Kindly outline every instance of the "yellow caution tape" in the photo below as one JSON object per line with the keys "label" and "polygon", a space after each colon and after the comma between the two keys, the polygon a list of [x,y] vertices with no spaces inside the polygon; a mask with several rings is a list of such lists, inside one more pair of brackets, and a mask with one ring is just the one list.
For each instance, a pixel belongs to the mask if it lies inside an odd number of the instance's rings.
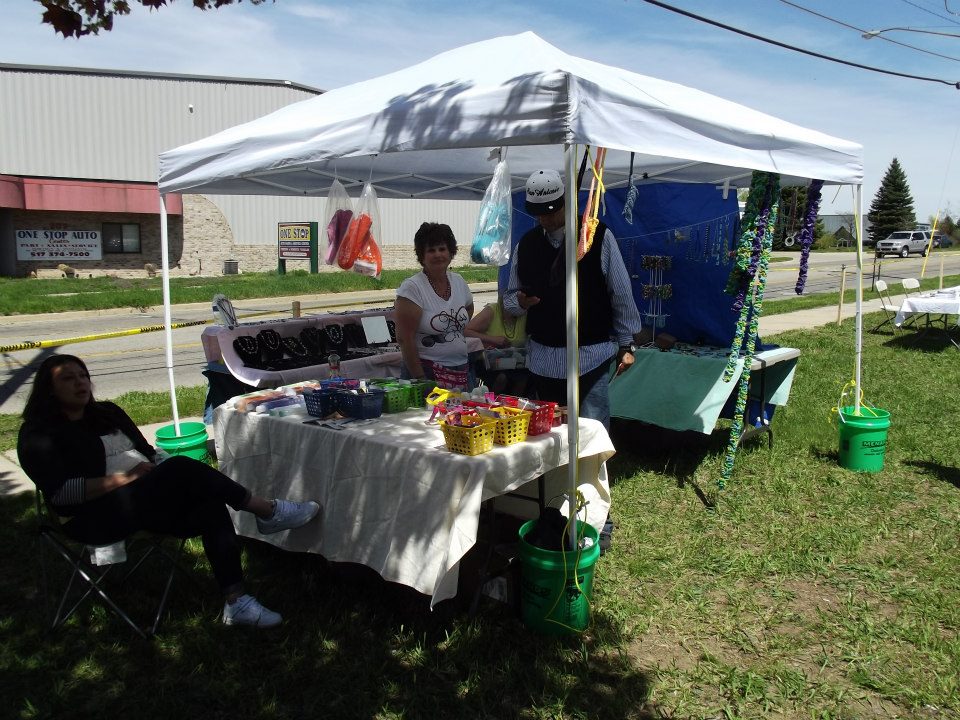
{"label": "yellow caution tape", "polygon": [[[161,324],[142,327],[134,329],[52,340],[32,341],[26,341],[10,345],[0,346],[0,353],[8,353],[20,351],[60,346],[64,345],[132,335],[163,331],[166,326]],[[214,320],[201,320],[171,324],[171,329],[177,329],[194,326],[209,324]]]}

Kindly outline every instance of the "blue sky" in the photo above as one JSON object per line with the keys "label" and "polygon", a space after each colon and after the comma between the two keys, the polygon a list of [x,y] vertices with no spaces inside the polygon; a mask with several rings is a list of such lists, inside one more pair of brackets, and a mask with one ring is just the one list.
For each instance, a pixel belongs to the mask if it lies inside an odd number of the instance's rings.
{"label": "blue sky", "polygon": [[[117,18],[113,32],[65,41],[40,23],[41,6],[31,0],[6,0],[0,30],[0,62],[284,79],[329,89],[411,65],[444,50],[491,37],[531,30],[566,52],[701,89],[784,119],[863,144],[865,163],[864,203],[866,211],[892,158],[897,156],[906,171],[920,221],[942,209],[955,218],[960,214],[960,149],[956,148],[960,119],[960,91],[949,85],[892,77],[836,64],[761,43],[636,0],[603,0],[526,3],[491,0],[457,3],[424,0],[368,1],[278,0],[253,7],[249,2],[202,13],[183,0],[152,14],[137,4],[130,16]],[[955,82],[960,81],[960,38],[894,30],[867,41],[859,31],[898,27],[960,35],[960,0],[665,0],[668,4],[768,38],[856,63]],[[846,212],[853,206],[849,189],[825,193],[824,211]],[[928,52],[900,46],[883,38],[909,44]],[[814,15],[827,15],[853,29]]]}

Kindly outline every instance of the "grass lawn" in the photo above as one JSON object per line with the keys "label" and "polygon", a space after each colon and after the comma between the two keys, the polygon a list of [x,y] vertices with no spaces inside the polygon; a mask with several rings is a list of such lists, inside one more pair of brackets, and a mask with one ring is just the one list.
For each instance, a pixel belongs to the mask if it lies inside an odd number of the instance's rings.
{"label": "grass lawn", "polygon": [[[621,422],[612,431],[619,454],[610,462],[616,531],[613,549],[597,563],[593,626],[584,635],[552,640],[530,634],[506,607],[489,602],[473,620],[457,599],[429,611],[425,598],[353,567],[329,566],[316,556],[282,552],[255,541],[243,541],[250,588],[269,606],[283,612],[287,622],[273,633],[231,630],[214,621],[221,605],[198,542],[189,547],[195,585],[179,580],[159,640],[143,643],[111,617],[90,608],[52,635],[44,629],[31,497],[1,498],[0,668],[6,718],[132,717],[277,718],[849,718],[954,718],[960,716],[960,542],[960,449],[955,436],[960,365],[955,349],[933,341],[913,346],[892,335],[865,335],[863,373],[866,398],[893,414],[884,472],[862,475],[838,467],[837,432],[829,414],[852,371],[852,320],[843,324],[767,338],[803,350],[789,405],[776,412],[774,448],[757,441],[740,452],[729,488],[716,494],[726,435],[676,434]],[[715,511],[706,509],[701,494],[717,499]]]}

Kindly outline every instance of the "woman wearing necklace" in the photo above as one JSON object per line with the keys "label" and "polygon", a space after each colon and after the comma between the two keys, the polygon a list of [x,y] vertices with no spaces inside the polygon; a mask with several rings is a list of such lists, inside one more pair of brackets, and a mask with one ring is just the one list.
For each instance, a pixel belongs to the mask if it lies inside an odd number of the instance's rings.
{"label": "woman wearing necklace", "polygon": [[401,349],[404,377],[436,380],[466,388],[470,385],[465,329],[473,313],[473,299],[468,285],[459,274],[449,271],[449,266],[457,251],[457,242],[451,229],[447,224],[423,223],[414,237],[415,253],[423,271],[405,280],[398,289],[395,310],[397,338]]}

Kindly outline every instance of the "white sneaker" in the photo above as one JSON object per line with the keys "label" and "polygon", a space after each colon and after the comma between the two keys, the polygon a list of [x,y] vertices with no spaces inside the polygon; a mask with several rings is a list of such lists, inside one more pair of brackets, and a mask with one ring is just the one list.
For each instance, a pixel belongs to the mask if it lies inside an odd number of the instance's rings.
{"label": "white sneaker", "polygon": [[264,607],[252,595],[244,594],[233,603],[225,603],[223,614],[223,623],[230,626],[237,625],[245,625],[263,628],[275,627],[283,621],[281,615]]}
{"label": "white sneaker", "polygon": [[273,517],[267,519],[256,518],[257,528],[261,534],[270,534],[285,530],[296,528],[306,524],[316,516],[321,508],[315,501],[298,502],[276,499]]}

